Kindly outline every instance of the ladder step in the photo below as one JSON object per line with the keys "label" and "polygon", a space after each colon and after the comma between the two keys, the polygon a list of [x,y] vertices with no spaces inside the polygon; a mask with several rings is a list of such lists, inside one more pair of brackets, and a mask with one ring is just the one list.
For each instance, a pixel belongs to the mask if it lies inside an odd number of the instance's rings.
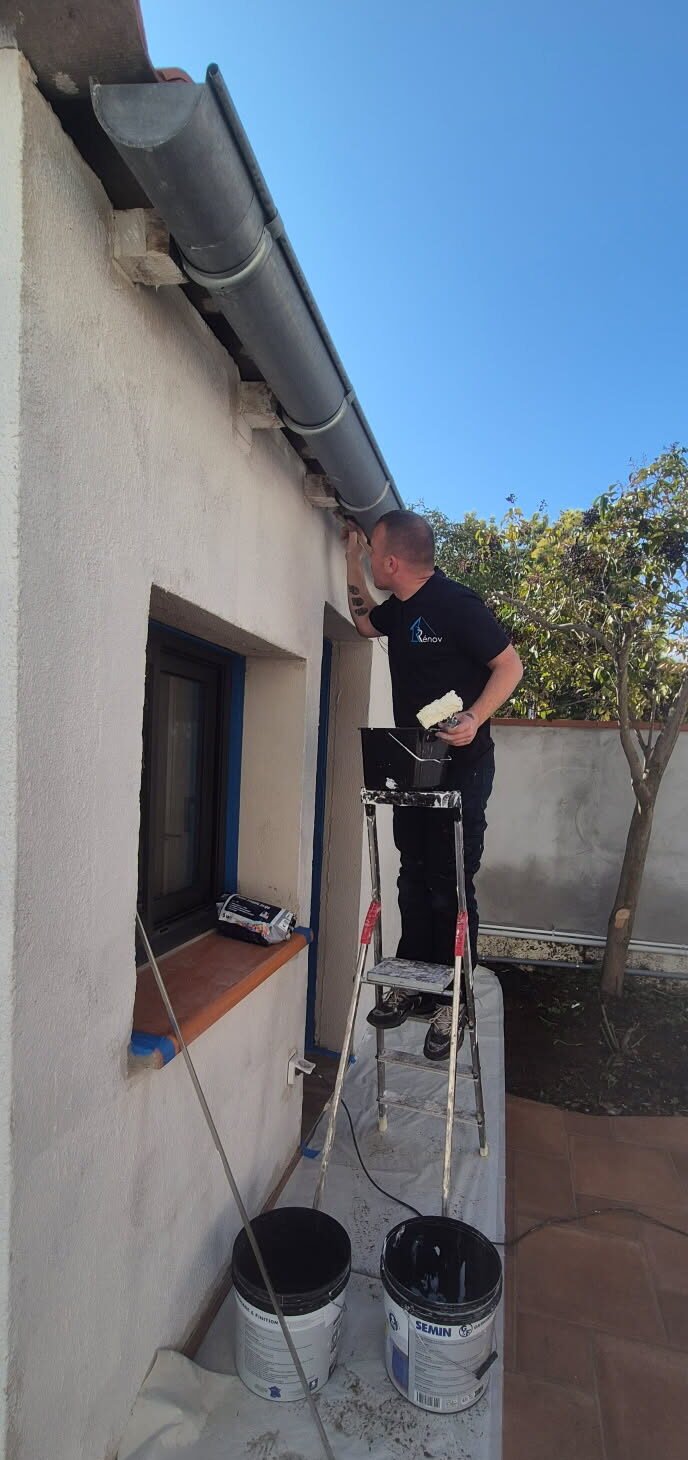
{"label": "ladder step", "polygon": [[[438,1074],[448,1077],[448,1064],[439,1061],[434,1063],[428,1060],[424,1056],[400,1049],[386,1049],[378,1058],[383,1063],[389,1063],[421,1070],[425,1073]],[[458,1078],[473,1079],[472,1069],[463,1068],[457,1068],[456,1074]]]}
{"label": "ladder step", "polygon": [[[416,1100],[412,1097],[385,1091],[383,1103],[390,1106],[395,1106],[411,1110],[421,1114],[437,1117],[446,1120],[447,1107],[446,1102]],[[454,1121],[466,1121],[475,1122],[477,1118],[475,1110],[468,1111],[454,1108]]]}

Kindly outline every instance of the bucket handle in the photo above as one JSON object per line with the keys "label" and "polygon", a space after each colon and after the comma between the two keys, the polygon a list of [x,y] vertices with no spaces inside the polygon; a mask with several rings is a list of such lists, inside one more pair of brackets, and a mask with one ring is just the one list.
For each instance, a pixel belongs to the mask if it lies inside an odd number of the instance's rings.
{"label": "bucket handle", "polygon": [[474,1378],[480,1381],[485,1374],[496,1360],[498,1356],[497,1351],[493,1350],[475,1372]]}

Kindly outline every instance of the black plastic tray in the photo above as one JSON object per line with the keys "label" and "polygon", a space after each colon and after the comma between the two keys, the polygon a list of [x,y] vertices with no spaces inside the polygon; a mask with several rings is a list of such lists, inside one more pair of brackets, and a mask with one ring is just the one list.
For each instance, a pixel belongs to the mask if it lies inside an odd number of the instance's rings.
{"label": "black plastic tray", "polygon": [[361,728],[364,786],[371,790],[432,790],[449,788],[451,764],[450,747],[433,733],[419,727],[409,728]]}

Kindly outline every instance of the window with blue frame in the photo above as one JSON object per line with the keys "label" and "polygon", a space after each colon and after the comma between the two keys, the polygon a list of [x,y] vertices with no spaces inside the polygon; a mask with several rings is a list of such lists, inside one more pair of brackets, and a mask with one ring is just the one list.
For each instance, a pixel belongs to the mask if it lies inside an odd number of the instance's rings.
{"label": "window with blue frame", "polygon": [[216,917],[216,901],[222,892],[236,887],[244,660],[237,656],[176,630],[151,622],[148,637],[143,732],[138,907],[156,953],[167,951],[213,927]]}

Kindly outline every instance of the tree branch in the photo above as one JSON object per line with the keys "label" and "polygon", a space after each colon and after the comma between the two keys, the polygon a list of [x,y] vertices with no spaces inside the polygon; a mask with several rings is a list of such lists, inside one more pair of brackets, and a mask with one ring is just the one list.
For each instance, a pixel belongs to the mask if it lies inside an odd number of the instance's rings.
{"label": "tree branch", "polygon": [[675,746],[681,727],[688,713],[688,669],[686,671],[668,716],[658,736],[649,759],[649,768],[654,778],[659,782]]}
{"label": "tree branch", "polygon": [[630,640],[624,639],[616,657],[617,685],[617,694],[620,736],[623,749],[629,765],[634,789],[641,804],[645,802],[647,795],[647,787],[643,779],[645,766],[640,760],[632,738],[629,705],[628,680],[628,668],[630,653]]}
{"label": "tree branch", "polygon": [[615,646],[612,640],[600,630],[582,621],[562,622],[554,622],[530,607],[525,601],[518,599],[510,599],[507,594],[495,594],[496,600],[522,614],[534,624],[545,629],[560,632],[575,632],[587,638],[592,638],[601,644],[611,655],[615,654]]}

